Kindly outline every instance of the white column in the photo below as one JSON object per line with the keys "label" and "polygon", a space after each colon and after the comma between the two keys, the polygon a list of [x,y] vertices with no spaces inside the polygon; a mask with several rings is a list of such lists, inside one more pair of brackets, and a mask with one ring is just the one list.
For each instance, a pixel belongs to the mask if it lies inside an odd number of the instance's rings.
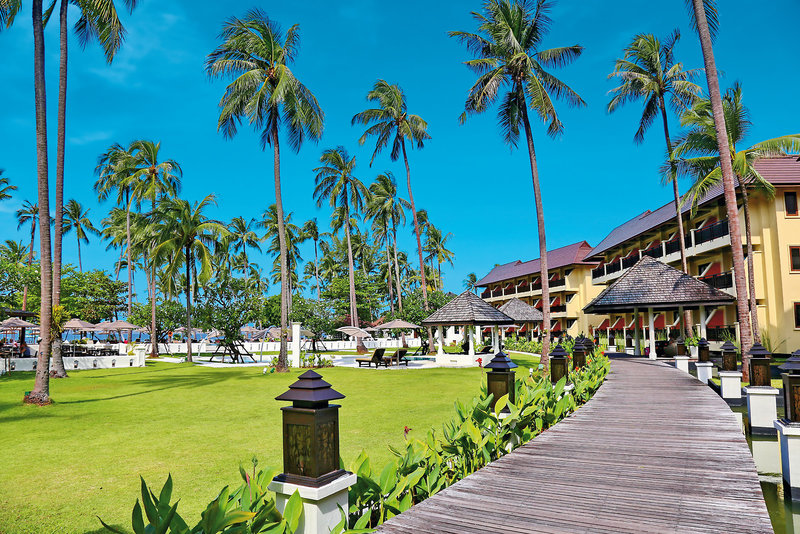
{"label": "white column", "polygon": [[700,319],[700,338],[707,338],[707,312],[705,306],[700,305],[699,309]]}
{"label": "white column", "polygon": [[301,322],[292,322],[291,325],[292,330],[291,353],[291,367],[300,367],[300,330]]}
{"label": "white column", "polygon": [[444,355],[444,336],[443,332],[445,327],[443,325],[439,325],[437,328],[438,340],[437,355]]}
{"label": "white column", "polygon": [[634,308],[634,327],[635,337],[634,344],[635,342],[634,349],[634,355],[641,355],[640,344],[640,337],[639,317],[639,313],[638,308]]}
{"label": "white column", "polygon": [[492,350],[493,354],[499,353],[499,328],[496,324],[492,328]]}
{"label": "white column", "polygon": [[275,503],[278,511],[283,512],[289,500],[294,493],[298,492],[303,504],[303,510],[296,533],[313,534],[331,532],[341,520],[341,510],[348,510],[348,488],[357,482],[357,476],[352,473],[346,473],[340,477],[318,488],[309,487],[286,482],[272,481],[267,487],[276,494]]}
{"label": "white column", "polygon": [[654,328],[654,315],[653,308],[648,308],[648,315],[649,337],[649,346],[650,350],[649,355],[649,359],[656,359],[656,348]]}
{"label": "white column", "polygon": [[474,338],[475,330],[475,326],[470,325],[465,327],[467,330],[469,348],[468,349],[468,355],[475,356],[475,342]]}

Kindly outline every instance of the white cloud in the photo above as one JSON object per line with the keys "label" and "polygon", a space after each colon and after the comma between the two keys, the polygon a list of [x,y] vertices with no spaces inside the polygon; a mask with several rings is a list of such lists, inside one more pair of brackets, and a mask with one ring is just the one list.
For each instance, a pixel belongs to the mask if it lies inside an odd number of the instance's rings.
{"label": "white cloud", "polygon": [[110,139],[112,135],[112,131],[91,131],[78,136],[70,137],[69,140],[70,144],[75,145],[84,145],[98,141],[102,141]]}

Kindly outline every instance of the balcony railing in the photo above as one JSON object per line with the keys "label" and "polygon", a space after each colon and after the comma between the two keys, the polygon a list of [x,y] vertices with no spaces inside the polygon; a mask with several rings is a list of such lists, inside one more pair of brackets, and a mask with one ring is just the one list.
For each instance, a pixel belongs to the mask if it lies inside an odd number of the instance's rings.
{"label": "balcony railing", "polygon": [[604,265],[600,265],[600,266],[592,270],[592,276],[593,278],[597,278],[605,275],[605,267]]}
{"label": "balcony railing", "polygon": [[648,256],[654,258],[661,258],[664,254],[663,247],[659,244],[658,246],[642,252],[643,255]]}
{"label": "balcony railing", "polygon": [[555,313],[566,312],[566,305],[554,305],[556,306],[551,306],[550,309],[551,313]]}
{"label": "balcony railing", "polygon": [[549,284],[550,287],[558,287],[565,286],[565,279],[563,278],[559,278],[561,279],[551,280]]}
{"label": "balcony railing", "polygon": [[621,270],[621,266],[619,260],[613,262],[606,265],[606,273],[610,274],[611,273],[617,272]]}
{"label": "balcony railing", "polygon": [[728,220],[723,220],[706,227],[695,231],[695,245],[707,242],[728,235],[729,231]]}
{"label": "balcony railing", "polygon": [[491,296],[491,292],[489,288],[486,288],[481,294],[481,298],[488,298]]}
{"label": "balcony railing", "polygon": [[736,333],[735,326],[730,325],[721,326],[707,327],[707,340],[710,341],[719,341],[719,342],[731,339],[731,340],[735,339]]}
{"label": "balcony railing", "polygon": [[493,297],[501,296],[502,294],[502,288],[499,287],[491,291],[492,298]]}
{"label": "balcony railing", "polygon": [[702,277],[699,279],[716,288],[719,289],[727,289],[733,287],[733,279],[732,272],[728,271],[729,272],[725,272],[713,275]]}
{"label": "balcony railing", "polygon": [[621,263],[622,264],[622,268],[627,269],[631,267],[636,264],[639,260],[640,259],[637,254],[623,259]]}

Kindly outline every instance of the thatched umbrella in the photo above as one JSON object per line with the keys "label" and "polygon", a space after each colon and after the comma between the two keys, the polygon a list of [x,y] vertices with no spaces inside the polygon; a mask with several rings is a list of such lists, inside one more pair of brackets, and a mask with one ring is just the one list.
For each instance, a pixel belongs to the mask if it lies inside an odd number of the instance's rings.
{"label": "thatched umbrella", "polygon": [[363,342],[363,339],[368,338],[373,338],[370,334],[364,330],[358,327],[350,326],[343,326],[335,330],[342,333],[355,338],[357,342],[356,350],[358,354],[364,354],[368,352],[366,347]]}

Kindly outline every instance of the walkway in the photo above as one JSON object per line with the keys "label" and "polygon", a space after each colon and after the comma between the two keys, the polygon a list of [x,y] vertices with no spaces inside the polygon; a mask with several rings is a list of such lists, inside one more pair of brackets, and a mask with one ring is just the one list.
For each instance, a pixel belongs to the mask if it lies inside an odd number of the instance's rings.
{"label": "walkway", "polygon": [[384,524],[377,532],[404,534],[411,532],[466,534],[472,533],[597,532],[609,533],[630,532],[703,532],[772,533],[771,525],[750,451],[732,412],[719,396],[694,378],[666,364],[642,359],[613,359],[610,376],[592,400],[574,414],[529,443]]}

